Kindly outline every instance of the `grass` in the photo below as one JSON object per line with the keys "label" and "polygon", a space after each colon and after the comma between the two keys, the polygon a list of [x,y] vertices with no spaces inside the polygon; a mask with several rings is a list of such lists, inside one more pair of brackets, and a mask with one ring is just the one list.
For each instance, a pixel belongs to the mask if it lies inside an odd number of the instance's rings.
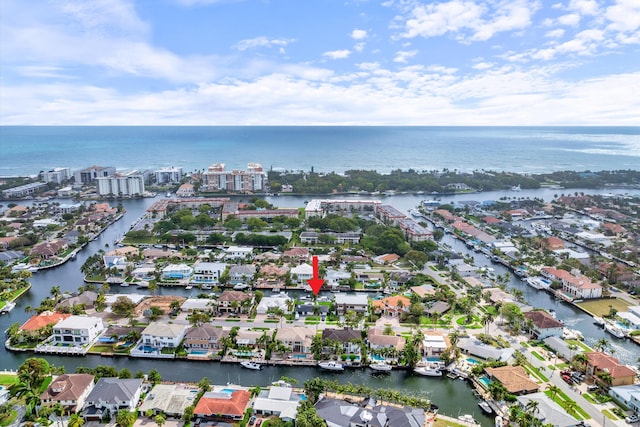
{"label": "grass", "polygon": [[573,344],[577,346],[586,352],[590,352],[594,350],[592,349],[581,341],[579,340],[566,340],[566,343],[570,345],[571,344]]}
{"label": "grass", "polygon": [[16,418],[18,414],[17,413],[15,410],[12,410],[7,418],[0,419],[0,426],[3,427],[10,425]]}
{"label": "grass", "polygon": [[438,419],[433,423],[433,427],[465,427],[461,424],[459,424],[451,421]]}
{"label": "grass", "polygon": [[601,317],[609,314],[610,308],[609,306],[611,306],[620,312],[625,311],[631,304],[624,300],[620,299],[601,299],[597,300],[586,301],[578,303],[579,306],[583,308],[597,316]]}
{"label": "grass", "polygon": [[43,381],[39,389],[40,394],[44,393],[52,381],[53,377],[51,376],[47,376]]}
{"label": "grass", "polygon": [[607,409],[603,409],[602,412],[606,417],[612,420],[616,420],[621,419],[611,411]]}
{"label": "grass", "polygon": [[535,351],[531,351],[531,354],[539,360],[541,361],[545,361],[546,359],[538,353]]}
{"label": "grass", "polygon": [[599,403],[588,393],[584,393],[582,396],[590,403],[595,404]]}
{"label": "grass", "polygon": [[17,375],[9,374],[0,374],[0,385],[3,385],[10,386],[18,382],[19,380]]}
{"label": "grass", "polygon": [[[547,396],[553,400],[563,408],[564,408],[564,403],[572,400],[561,390],[554,395],[551,391],[548,390],[544,392]],[[574,418],[579,420],[584,419],[589,419],[591,418],[583,409],[576,405],[575,413],[571,414]]]}
{"label": "grass", "polygon": [[103,345],[98,344],[93,346],[89,349],[89,352],[94,353],[109,353],[113,352],[113,345],[107,345],[101,344]]}
{"label": "grass", "polygon": [[548,378],[543,374],[541,373],[539,369],[528,364],[527,364],[523,366],[524,369],[532,375],[539,379],[542,382],[548,382]]}

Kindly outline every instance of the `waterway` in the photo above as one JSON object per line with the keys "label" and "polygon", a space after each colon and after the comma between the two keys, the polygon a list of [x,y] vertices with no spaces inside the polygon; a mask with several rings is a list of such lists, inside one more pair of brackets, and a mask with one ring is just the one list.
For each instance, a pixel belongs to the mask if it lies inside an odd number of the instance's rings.
{"label": "waterway", "polygon": [[[374,388],[389,388],[431,399],[445,414],[453,416],[467,413],[474,414],[483,426],[492,426],[492,419],[483,415],[466,383],[458,380],[424,378],[404,372],[395,371],[388,375],[377,376],[364,369],[335,374],[323,372],[314,367],[298,367],[270,366],[261,371],[249,371],[235,365],[212,362],[150,360],[127,358],[110,358],[98,356],[75,357],[46,356],[55,366],[65,366],[67,372],[73,372],[79,366],[93,367],[99,365],[111,365],[121,369],[126,367],[132,372],[157,369],[164,379],[176,381],[198,381],[204,376],[208,377],[215,383],[237,383],[245,386],[258,385],[267,385],[283,376],[295,378],[302,384],[305,380],[315,377],[332,378],[340,381],[367,385]],[[18,301],[11,314],[0,316],[0,330],[4,330],[15,322],[23,323],[30,316],[23,311],[27,305],[36,306],[48,295],[52,286],[57,285],[62,291],[74,292],[83,282],[80,267],[87,257],[101,249],[113,247],[115,241],[128,231],[132,223],[141,216],[154,199],[140,199],[121,202],[127,211],[122,219],[111,226],[98,238],[90,243],[78,254],[77,259],[56,268],[35,273],[31,279],[32,289]],[[587,344],[594,344],[600,337],[609,340],[617,358],[626,363],[634,363],[638,353],[638,347],[631,342],[615,339],[593,324],[589,316],[567,304],[557,301],[545,292],[536,290],[514,277],[509,286],[521,289],[528,303],[535,307],[555,310],[557,314],[569,327],[580,330],[584,334]],[[445,202],[459,200],[497,200],[503,197],[537,197],[549,200],[563,191],[554,189],[542,189],[519,192],[492,192],[440,197]],[[491,265],[499,275],[507,271],[504,267],[492,263],[483,255],[468,250],[465,245],[449,236],[443,239],[457,251],[474,256],[477,265]],[[406,212],[430,195],[397,195],[380,199]],[[0,369],[16,369],[31,353],[13,353],[0,346]],[[267,197],[274,205],[282,207],[299,207],[312,197],[291,196]],[[172,288],[161,288],[158,293],[167,294],[193,295],[197,291]],[[640,194],[638,190],[605,191],[579,190],[588,193],[625,193]],[[117,287],[112,292],[134,292],[145,293],[144,289]]]}

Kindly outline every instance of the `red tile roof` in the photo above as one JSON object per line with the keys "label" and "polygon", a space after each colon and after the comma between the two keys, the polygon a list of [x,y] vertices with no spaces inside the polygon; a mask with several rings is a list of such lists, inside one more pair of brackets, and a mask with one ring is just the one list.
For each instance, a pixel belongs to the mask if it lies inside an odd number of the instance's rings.
{"label": "red tile roof", "polygon": [[531,311],[523,314],[525,317],[532,320],[535,326],[539,329],[562,328],[563,324],[559,321],[554,318],[546,312],[537,310],[538,311]]}
{"label": "red tile roof", "polygon": [[38,315],[33,316],[24,323],[20,328],[20,330],[27,331],[36,331],[42,328],[51,324],[55,324],[71,316],[71,314],[67,314],[55,312],[45,312]]}
{"label": "red tile roof", "polygon": [[599,371],[608,371],[612,379],[631,376],[635,377],[636,373],[630,368],[625,365],[620,364],[617,359],[601,352],[590,352],[586,354],[588,364],[594,367]]}
{"label": "red tile roof", "polygon": [[195,415],[209,416],[217,414],[238,417],[242,417],[250,399],[250,393],[245,390],[235,390],[232,393],[230,398],[225,398],[207,397],[207,394],[203,395],[194,410]]}

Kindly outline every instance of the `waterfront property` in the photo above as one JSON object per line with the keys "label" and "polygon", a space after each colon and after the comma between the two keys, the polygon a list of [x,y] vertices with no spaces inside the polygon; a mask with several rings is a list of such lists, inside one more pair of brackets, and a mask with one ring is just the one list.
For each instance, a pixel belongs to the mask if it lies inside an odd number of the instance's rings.
{"label": "waterfront property", "polygon": [[273,415],[277,416],[284,421],[288,421],[295,420],[299,403],[304,396],[294,392],[294,388],[288,387],[272,386],[267,390],[263,390],[255,400],[253,404],[254,413],[261,415]]}
{"label": "waterfront property", "polygon": [[534,416],[540,420],[545,425],[552,425],[555,427],[575,427],[577,424],[576,419],[567,414],[567,410],[554,401],[541,391],[523,396],[518,396],[517,399],[523,410],[533,404],[529,403],[534,401],[537,409]]}
{"label": "waterfront property", "polygon": [[524,313],[525,318],[529,319],[533,322],[534,328],[532,332],[535,339],[542,340],[548,337],[561,337],[563,333],[563,324],[545,311],[537,310]]}
{"label": "waterfront property", "polygon": [[205,393],[198,402],[194,410],[195,417],[203,422],[219,420],[231,420],[238,421],[243,419],[245,411],[249,407],[250,397],[250,393],[244,389],[215,387],[213,391]]}
{"label": "waterfront property", "polygon": [[519,366],[502,366],[504,367],[490,368],[485,368],[485,372],[489,375],[490,379],[499,381],[505,388],[508,392],[517,395],[533,393],[539,390],[539,385],[530,379],[529,375],[523,367]]}
{"label": "waterfront property", "polygon": [[187,330],[184,337],[183,346],[193,354],[197,355],[201,355],[201,353],[195,353],[204,349],[206,353],[210,351],[216,351],[216,352],[222,348],[221,341],[225,336],[228,336],[228,332],[222,328],[206,324],[199,326],[195,326]]}
{"label": "waterfront property", "polygon": [[86,403],[82,412],[83,417],[88,421],[99,421],[106,415],[115,416],[119,410],[134,411],[142,393],[142,379],[101,378],[87,397]]}
{"label": "waterfront property", "polygon": [[195,263],[193,267],[193,275],[191,279],[193,283],[200,284],[207,284],[218,283],[220,276],[223,274],[227,267],[227,263],[213,262],[204,262],[200,261]]}
{"label": "waterfront property", "polygon": [[[131,356],[138,357],[149,357],[172,358],[176,356],[172,352],[179,346],[183,339],[188,325],[183,325],[161,322],[153,322],[146,327],[142,332],[142,337],[138,344],[130,352]],[[170,352],[163,352],[163,348],[168,348]]]}
{"label": "waterfront property", "polygon": [[53,326],[52,335],[50,340],[53,345],[62,344],[66,346],[86,346],[95,341],[100,334],[104,331],[105,327],[101,318],[97,317],[72,315],[65,319],[61,320]]}
{"label": "waterfront property", "polygon": [[149,392],[138,408],[139,412],[146,413],[149,409],[154,415],[161,414],[165,414],[168,416],[180,418],[188,406],[194,405],[195,399],[198,392],[198,387],[193,385],[185,384],[156,384]]}
{"label": "waterfront property", "polygon": [[94,376],[87,374],[64,374],[54,378],[45,391],[39,396],[43,406],[53,406],[59,403],[68,412],[77,412],[83,407],[88,396],[94,387]]}
{"label": "waterfront property", "polygon": [[362,405],[358,405],[341,400],[327,397],[323,397],[317,402],[315,406],[317,414],[326,422],[328,427],[356,427],[368,425],[374,425],[400,427],[412,427],[425,425],[425,413],[423,409],[407,407],[402,407],[382,405],[377,404],[373,399]]}

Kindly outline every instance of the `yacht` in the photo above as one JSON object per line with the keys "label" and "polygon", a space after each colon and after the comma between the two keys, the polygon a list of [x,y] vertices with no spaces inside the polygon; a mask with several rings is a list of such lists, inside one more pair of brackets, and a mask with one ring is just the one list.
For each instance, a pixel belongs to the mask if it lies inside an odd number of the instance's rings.
{"label": "yacht", "polygon": [[614,324],[606,322],[604,326],[605,331],[609,332],[611,334],[617,338],[623,338],[625,337],[625,333],[623,329]]}
{"label": "yacht", "polygon": [[187,285],[185,288],[185,290],[190,290],[194,287],[191,285]]}
{"label": "yacht", "polygon": [[416,367],[413,371],[414,373],[425,376],[438,377],[444,376],[441,370],[434,366],[427,366],[425,367]]}
{"label": "yacht", "polygon": [[410,215],[415,218],[418,218],[422,216],[420,211],[417,209],[410,209],[409,212]]}
{"label": "yacht", "polygon": [[371,369],[377,372],[389,372],[392,370],[392,366],[388,364],[383,361],[384,362],[380,362],[374,363],[369,365],[370,369]]}
{"label": "yacht", "polygon": [[604,326],[605,322],[603,318],[601,317],[595,316],[593,317],[593,321],[596,325],[600,326]]}
{"label": "yacht", "polygon": [[536,289],[547,289],[551,286],[551,282],[541,277],[535,276],[537,277],[529,277],[524,280],[532,287]]}
{"label": "yacht", "polygon": [[478,402],[478,404],[483,411],[484,412],[487,414],[489,414],[493,413],[493,410],[489,404],[484,400],[482,400]]}
{"label": "yacht", "polygon": [[8,313],[15,307],[15,303],[13,302],[7,302],[0,310],[0,314],[3,314]]}
{"label": "yacht", "polygon": [[518,185],[514,186],[511,187],[511,191],[517,191],[517,192],[521,191],[521,187],[519,183]]}
{"label": "yacht", "polygon": [[334,371],[344,371],[344,366],[340,363],[339,363],[332,361],[328,361],[326,362],[319,362],[318,365],[321,368],[325,370]]}
{"label": "yacht", "polygon": [[251,361],[244,361],[240,363],[242,367],[253,370],[261,370],[262,368],[263,367],[259,364],[255,362]]}
{"label": "yacht", "polygon": [[457,416],[458,420],[475,425],[480,425],[473,417],[472,415],[468,414]]}

